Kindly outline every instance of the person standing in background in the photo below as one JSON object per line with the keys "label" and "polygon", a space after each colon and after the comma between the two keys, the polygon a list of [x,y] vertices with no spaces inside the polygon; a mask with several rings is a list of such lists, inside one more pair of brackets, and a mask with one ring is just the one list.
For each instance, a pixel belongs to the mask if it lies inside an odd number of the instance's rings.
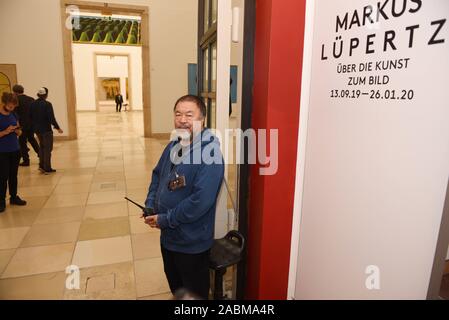
{"label": "person standing in background", "polygon": [[124,100],[123,101],[123,96],[119,93],[115,96],[116,108],[116,112],[121,112],[122,107]]}
{"label": "person standing in background", "polygon": [[24,90],[23,86],[17,84],[13,88],[13,92],[17,95],[18,99],[18,105],[15,112],[18,116],[22,130],[22,134],[19,138],[20,151],[23,162],[19,166],[30,166],[29,149],[26,142],[29,142],[36,153],[39,157],[39,145],[34,136],[34,133],[30,117],[30,106],[34,101],[34,99],[24,94]]}
{"label": "person standing in background", "polygon": [[30,113],[30,117],[33,124],[33,127],[38,137],[40,146],[40,157],[39,170],[45,174],[56,172],[51,165],[51,155],[53,148],[53,135],[52,126],[61,134],[63,133],[55,118],[52,104],[47,101],[48,95],[48,89],[44,87],[39,89],[38,94],[37,92],[38,99],[31,104]]}
{"label": "person standing in background", "polygon": [[10,199],[10,204],[22,206],[26,205],[26,201],[22,200],[17,194],[18,180],[17,176],[20,158],[20,153],[19,148],[18,137],[21,133],[20,127],[16,117],[14,114],[14,110],[18,103],[18,100],[15,94],[4,92],[1,99],[2,104],[0,108],[0,213],[5,211],[6,207],[6,200],[5,202],[7,186],[9,187]]}

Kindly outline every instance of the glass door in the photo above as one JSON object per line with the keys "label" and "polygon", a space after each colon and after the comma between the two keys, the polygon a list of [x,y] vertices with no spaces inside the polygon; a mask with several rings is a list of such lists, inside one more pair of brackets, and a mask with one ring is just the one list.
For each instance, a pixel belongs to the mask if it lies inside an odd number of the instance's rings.
{"label": "glass door", "polygon": [[[207,107],[206,126],[210,129],[215,130],[220,140],[221,145],[226,164],[225,169],[225,179],[228,179],[228,161],[225,148],[228,138],[224,135],[229,126],[229,88],[230,60],[231,45],[230,40],[230,30],[229,26],[232,19],[230,15],[231,11],[231,0],[199,0],[198,43],[198,94],[203,100]],[[232,227],[229,223],[229,212],[227,204],[227,199],[229,195],[229,189],[225,183],[218,199],[217,206],[215,229],[215,236],[218,238],[223,237]]]}
{"label": "glass door", "polygon": [[199,0],[199,45],[200,51],[198,56],[199,58],[198,70],[199,82],[199,96],[201,96],[207,107],[207,116],[206,123],[208,128],[216,128],[216,114],[217,70],[217,34],[218,0]]}
{"label": "glass door", "polygon": [[[238,143],[236,133],[241,128],[242,116],[242,105],[243,39],[243,16],[245,1],[235,0],[199,0],[198,43],[198,94],[203,100],[207,107],[207,118],[206,123],[208,128],[216,130],[219,136],[225,161],[225,180],[222,187],[217,204],[215,238],[221,238],[230,230],[239,230],[239,201],[240,163],[236,159]],[[225,280],[224,292],[229,297],[236,297],[236,269],[234,265],[226,274],[230,277]],[[239,41],[231,42],[231,26],[233,21],[232,12],[232,6],[237,7],[241,14],[240,24],[234,25],[234,28],[239,27]],[[231,64],[233,71],[231,75]]]}

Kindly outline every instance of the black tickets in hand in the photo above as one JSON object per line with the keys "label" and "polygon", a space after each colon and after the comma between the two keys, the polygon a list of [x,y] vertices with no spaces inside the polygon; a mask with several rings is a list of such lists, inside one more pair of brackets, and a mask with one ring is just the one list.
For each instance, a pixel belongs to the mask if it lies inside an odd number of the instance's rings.
{"label": "black tickets in hand", "polygon": [[154,213],[153,208],[146,208],[138,204],[132,200],[126,197],[125,198],[126,200],[132,203],[141,209],[142,209],[143,213],[143,217],[146,218],[146,217],[154,215]]}

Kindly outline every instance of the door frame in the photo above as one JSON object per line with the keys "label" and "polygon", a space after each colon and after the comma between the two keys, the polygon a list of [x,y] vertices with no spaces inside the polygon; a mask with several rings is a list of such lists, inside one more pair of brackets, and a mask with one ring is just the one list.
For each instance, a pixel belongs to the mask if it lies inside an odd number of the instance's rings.
{"label": "door frame", "polygon": [[[241,119],[240,127],[244,131],[252,128],[253,96],[254,74],[255,35],[256,27],[256,0],[245,0],[244,19],[244,37],[243,54],[242,77],[242,96]],[[249,194],[250,164],[242,160],[239,165],[238,196],[238,230],[247,240],[249,235],[248,229],[249,203]],[[246,294],[247,280],[247,246],[242,253],[242,258],[237,267],[237,279],[236,296],[237,300],[243,300]],[[249,148],[248,144],[243,143],[241,153],[243,159],[248,159]]]}
{"label": "door frame", "polygon": [[[197,77],[198,81],[197,85],[198,91],[197,95],[203,99],[207,107],[207,127],[212,128],[216,128],[217,88],[218,72],[216,75],[215,92],[212,88],[213,60],[212,52],[213,53],[212,47],[215,43],[215,51],[217,55],[215,68],[217,68],[218,58],[218,7],[217,10],[217,20],[214,24],[212,21],[212,11],[211,0],[199,0],[198,3],[198,43],[197,64],[198,68]],[[209,52],[207,64],[208,65],[207,76],[208,81],[207,88],[204,88],[204,81],[205,76],[204,69],[204,50]],[[206,32],[205,27],[204,13],[206,6],[206,1],[208,2],[208,24],[209,28]],[[215,119],[212,119],[212,102],[215,101]],[[214,122],[214,126],[210,125]]]}
{"label": "door frame", "polygon": [[[242,78],[242,97],[241,120],[240,127],[243,131],[252,128],[252,115],[254,72],[255,34],[256,28],[256,0],[245,0],[244,5],[244,39],[242,39],[243,45]],[[238,202],[236,215],[238,215],[238,231],[248,240],[248,216],[250,164],[244,161],[240,161],[238,168],[239,175],[237,185],[237,192]],[[243,252],[241,261],[237,264],[236,295],[236,300],[242,300],[245,298],[245,294],[247,282],[247,248],[245,247]],[[198,37],[199,41],[198,46],[198,95],[201,94],[200,76],[204,70],[200,58],[202,56],[201,39],[205,40],[211,36],[210,34],[204,34],[204,22],[200,15],[204,12],[204,0],[199,0],[198,28]],[[249,147],[247,144],[242,144],[241,156],[244,158],[239,160],[248,159]]]}
{"label": "door frame", "polygon": [[[252,115],[254,72],[255,37],[256,25],[256,0],[245,0],[244,5],[244,39],[242,39],[243,45],[242,80],[242,96],[241,119],[240,127],[243,131],[252,128]],[[238,231],[248,240],[248,218],[250,164],[244,161],[240,161],[238,168],[239,175],[237,185],[237,192],[238,202],[236,215],[238,215]],[[237,266],[236,293],[236,300],[243,300],[245,296],[247,281],[247,248],[245,247],[240,261]],[[201,15],[204,11],[204,0],[199,0],[198,29],[198,88],[198,95],[201,95],[201,85],[200,81],[203,65],[201,62],[202,53],[201,40],[205,40],[211,36],[211,34],[204,34],[204,22]],[[244,158],[239,160],[248,159],[249,147],[247,144],[242,144],[241,156]],[[217,93],[219,87],[217,83]],[[211,32],[215,32],[213,28]]]}
{"label": "door frame", "polygon": [[98,59],[97,61],[98,56],[104,56],[123,57],[127,57],[128,81],[128,98],[126,102],[128,102],[127,111],[132,111],[132,82],[131,75],[132,77],[131,59],[131,55],[126,53],[113,53],[105,51],[98,51],[93,53],[94,63],[94,74],[95,92],[96,110],[98,113],[100,105],[99,104],[97,83],[98,77]]}
{"label": "door frame", "polygon": [[61,25],[63,45],[66,96],[68,123],[68,139],[73,140],[77,139],[76,98],[75,85],[73,68],[72,45],[72,30],[66,28],[66,22],[69,17],[67,10],[67,6],[75,6],[82,10],[96,11],[101,12],[105,10],[111,13],[121,15],[137,15],[141,17],[142,61],[142,83],[143,105],[144,131],[144,137],[148,138],[152,136],[151,116],[151,98],[150,75],[150,61],[149,38],[149,7],[141,6],[118,4],[113,4],[75,0],[60,0],[61,20]]}

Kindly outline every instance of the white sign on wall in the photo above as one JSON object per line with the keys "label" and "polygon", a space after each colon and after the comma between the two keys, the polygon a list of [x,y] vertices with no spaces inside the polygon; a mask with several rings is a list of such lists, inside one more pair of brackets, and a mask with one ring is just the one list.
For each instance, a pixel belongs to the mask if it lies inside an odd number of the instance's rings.
{"label": "white sign on wall", "polygon": [[403,298],[426,299],[449,176],[449,21],[449,0],[338,0],[316,0],[314,13],[310,94],[305,152],[304,173],[297,182],[296,201],[302,201],[297,213],[300,217],[298,260],[295,293],[295,299],[313,298],[324,299]]}

